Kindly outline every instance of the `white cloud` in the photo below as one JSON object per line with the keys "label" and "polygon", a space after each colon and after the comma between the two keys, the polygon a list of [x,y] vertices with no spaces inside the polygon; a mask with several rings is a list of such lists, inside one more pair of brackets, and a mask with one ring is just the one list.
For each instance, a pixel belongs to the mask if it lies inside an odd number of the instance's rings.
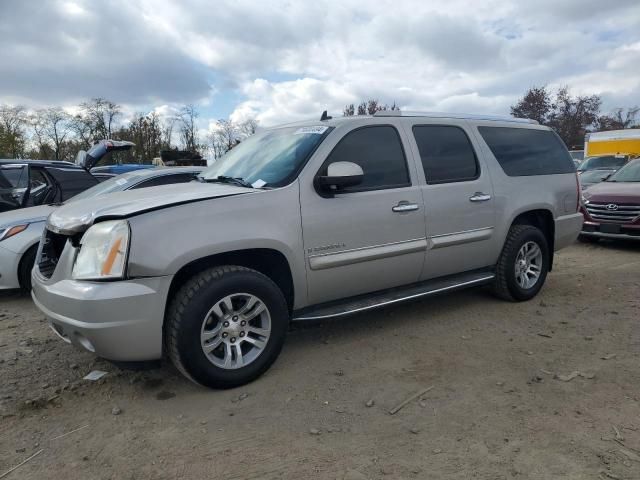
{"label": "white cloud", "polygon": [[[637,74],[640,46],[640,3],[636,0],[605,2],[598,0],[489,0],[471,4],[466,0],[378,0],[370,3],[359,0],[318,0],[311,2],[237,0],[211,2],[207,0],[113,0],[96,10],[88,0],[48,0],[37,11],[18,2],[0,2],[0,29],[5,33],[0,58],[0,102],[71,104],[89,96],[107,96],[123,104],[127,111],[155,108],[163,112],[183,103],[196,102],[215,119],[230,114],[234,121],[255,117],[264,125],[317,116],[324,109],[339,115],[345,104],[372,97],[404,108],[499,113],[507,113],[509,105],[531,85],[572,85],[574,93],[601,93],[605,109],[640,104],[640,78]],[[209,119],[202,118],[203,129]]]}

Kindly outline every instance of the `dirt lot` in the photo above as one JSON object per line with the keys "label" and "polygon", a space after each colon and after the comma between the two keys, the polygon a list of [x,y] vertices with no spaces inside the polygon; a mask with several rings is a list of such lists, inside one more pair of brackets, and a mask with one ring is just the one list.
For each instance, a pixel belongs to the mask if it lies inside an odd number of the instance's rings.
{"label": "dirt lot", "polygon": [[[342,321],[298,327],[292,331],[280,359],[264,377],[246,387],[229,391],[207,391],[184,380],[169,365],[143,372],[123,371],[55,339],[28,297],[12,293],[0,295],[0,475],[40,450],[39,454],[5,478],[32,479],[325,478],[329,479],[428,478],[639,479],[640,467],[640,245],[605,244],[596,246],[576,245],[561,252],[540,296],[525,304],[510,304],[495,299],[482,290],[472,290],[394,307]],[[429,387],[433,388],[392,416],[387,411],[415,393]],[[81,379],[94,368],[110,372],[96,383]],[[566,376],[576,371],[581,373],[569,381]]]}

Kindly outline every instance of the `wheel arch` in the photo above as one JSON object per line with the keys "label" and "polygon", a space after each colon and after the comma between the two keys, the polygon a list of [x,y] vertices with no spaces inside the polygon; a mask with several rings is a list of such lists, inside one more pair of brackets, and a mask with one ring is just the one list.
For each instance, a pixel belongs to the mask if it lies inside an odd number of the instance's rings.
{"label": "wheel arch", "polygon": [[518,214],[511,223],[511,226],[516,225],[529,225],[537,227],[542,231],[546,238],[549,250],[549,271],[552,270],[554,254],[555,228],[554,216],[551,210],[543,208],[536,209],[528,210]]}
{"label": "wheel arch", "polygon": [[39,246],[39,239],[38,241],[32,242],[24,251],[20,257],[18,264],[17,275],[18,281],[20,285],[20,288],[25,288],[25,285],[23,285],[22,276],[22,270],[24,266],[27,259],[27,256],[33,252],[35,254]]}
{"label": "wheel arch", "polygon": [[295,295],[294,282],[291,267],[285,255],[277,250],[269,248],[250,248],[214,254],[193,260],[181,267],[173,277],[166,300],[165,310],[178,289],[192,276],[209,268],[225,265],[233,265],[245,267],[258,271],[271,279],[281,290],[285,298],[290,312],[293,310]]}

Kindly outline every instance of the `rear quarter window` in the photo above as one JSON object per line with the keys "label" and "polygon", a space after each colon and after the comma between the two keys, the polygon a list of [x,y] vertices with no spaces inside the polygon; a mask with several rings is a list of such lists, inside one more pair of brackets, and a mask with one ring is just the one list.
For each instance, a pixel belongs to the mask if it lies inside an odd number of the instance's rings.
{"label": "rear quarter window", "polygon": [[493,127],[477,127],[481,135],[507,176],[528,176],[573,173],[576,168],[568,151],[558,136],[550,130],[541,130],[525,128]]}

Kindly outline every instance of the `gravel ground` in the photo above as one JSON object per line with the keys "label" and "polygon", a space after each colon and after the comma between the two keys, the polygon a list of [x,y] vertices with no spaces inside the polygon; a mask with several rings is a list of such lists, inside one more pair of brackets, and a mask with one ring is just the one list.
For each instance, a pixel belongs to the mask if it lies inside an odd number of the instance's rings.
{"label": "gravel ground", "polygon": [[[516,304],[497,300],[480,288],[389,308],[344,320],[293,328],[279,361],[261,379],[240,389],[211,392],[182,379],[170,365],[140,372],[124,371],[61,342],[52,334],[29,298],[12,292],[0,294],[0,475],[37,452],[41,452],[4,478],[11,479],[59,479],[303,478],[352,479],[378,478],[577,479],[640,479],[640,245],[609,243],[595,246],[575,245],[561,252],[541,294],[531,302]],[[388,411],[417,392],[432,387],[392,416]],[[109,373],[97,382],[83,381],[82,377],[96,368]]]}

